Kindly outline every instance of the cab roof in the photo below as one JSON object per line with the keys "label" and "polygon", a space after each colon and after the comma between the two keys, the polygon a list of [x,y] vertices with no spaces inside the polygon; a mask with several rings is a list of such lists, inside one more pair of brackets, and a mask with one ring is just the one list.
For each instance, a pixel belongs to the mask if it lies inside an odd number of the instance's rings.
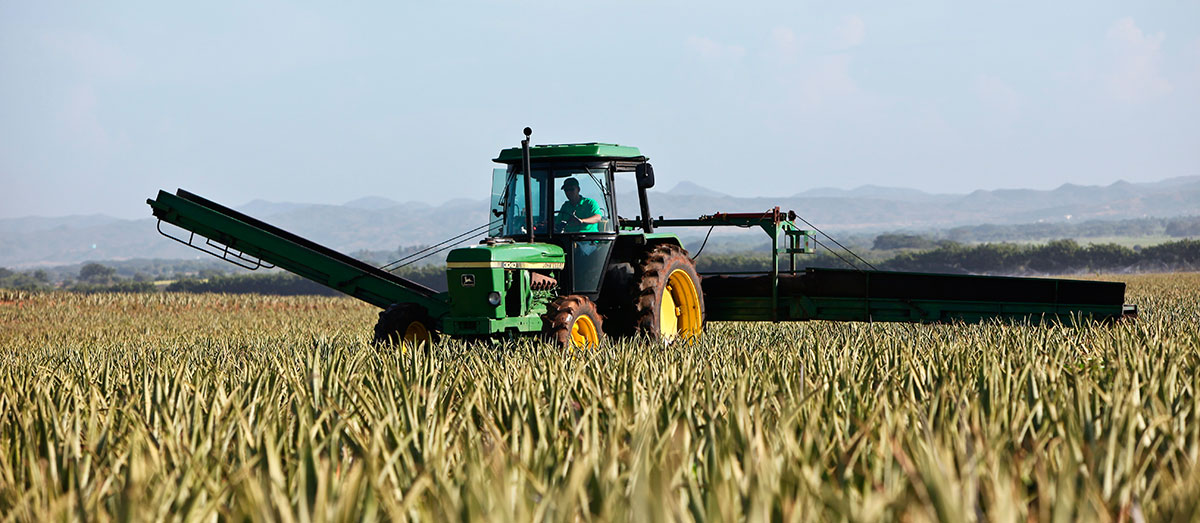
{"label": "cab roof", "polygon": [[[615,144],[593,142],[589,143],[561,144],[536,145],[530,147],[530,160],[545,159],[616,159],[645,160],[637,147],[625,146]],[[522,159],[522,148],[509,148],[501,151],[498,157],[492,160],[499,163],[519,163]]]}

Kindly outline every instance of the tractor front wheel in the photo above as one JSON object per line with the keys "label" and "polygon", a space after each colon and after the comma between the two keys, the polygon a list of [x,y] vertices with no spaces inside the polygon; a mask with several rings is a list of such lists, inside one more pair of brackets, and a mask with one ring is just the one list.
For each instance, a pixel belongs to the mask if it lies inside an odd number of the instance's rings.
{"label": "tractor front wheel", "polygon": [[424,307],[409,303],[396,303],[379,313],[379,319],[374,329],[374,344],[379,345],[394,344],[400,346],[402,351],[418,347],[423,343],[429,348],[435,340],[436,332],[433,321]]}
{"label": "tractor front wheel", "polygon": [[604,336],[601,317],[592,301],[583,296],[571,295],[561,297],[553,301],[548,307],[548,312],[543,316],[544,330],[549,341],[562,348],[574,348],[581,349],[597,347]]}
{"label": "tractor front wheel", "polygon": [[692,340],[702,333],[704,321],[704,305],[699,276],[692,261],[680,246],[669,244],[663,244],[654,247],[646,256],[639,269],[639,283],[635,291],[634,301],[637,332],[650,338],[670,342],[677,339]]}

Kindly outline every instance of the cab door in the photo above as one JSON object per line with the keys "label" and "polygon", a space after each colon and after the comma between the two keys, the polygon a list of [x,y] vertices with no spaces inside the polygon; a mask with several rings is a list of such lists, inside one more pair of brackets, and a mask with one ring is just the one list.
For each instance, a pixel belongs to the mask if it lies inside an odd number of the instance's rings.
{"label": "cab door", "polygon": [[568,258],[568,265],[570,269],[570,293],[584,295],[594,300],[598,297],[606,267],[616,238],[614,233],[604,235],[590,235],[572,238],[569,243]]}

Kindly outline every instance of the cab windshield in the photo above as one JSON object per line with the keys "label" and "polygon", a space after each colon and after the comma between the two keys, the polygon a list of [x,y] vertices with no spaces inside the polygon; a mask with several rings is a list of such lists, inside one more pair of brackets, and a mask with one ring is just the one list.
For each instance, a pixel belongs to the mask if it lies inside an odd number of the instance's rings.
{"label": "cab windshield", "polygon": [[[598,233],[612,233],[616,224],[611,210],[612,197],[604,167],[540,168],[536,164],[532,170],[532,202],[535,234],[544,234],[552,228],[555,234]],[[488,235],[495,237],[509,237],[527,235],[524,179],[515,166],[494,169],[491,202],[492,224]]]}

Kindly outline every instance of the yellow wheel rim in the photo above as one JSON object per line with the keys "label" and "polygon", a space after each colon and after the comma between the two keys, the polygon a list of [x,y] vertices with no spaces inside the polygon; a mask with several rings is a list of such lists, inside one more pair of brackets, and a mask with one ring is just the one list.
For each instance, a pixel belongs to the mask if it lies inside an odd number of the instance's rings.
{"label": "yellow wheel rim", "polygon": [[699,335],[702,328],[702,317],[700,309],[699,293],[694,282],[688,273],[681,269],[676,269],[668,277],[666,287],[662,294],[660,309],[660,336],[666,341],[672,341],[679,337],[690,339]]}
{"label": "yellow wheel rim", "polygon": [[676,312],[677,306],[674,298],[672,285],[668,283],[667,288],[663,290],[660,309],[660,334],[664,340],[672,340],[678,335],[679,325],[678,316]]}
{"label": "yellow wheel rim", "polygon": [[599,338],[598,331],[594,322],[587,315],[579,315],[571,325],[571,343],[574,348],[591,348],[599,345]]}
{"label": "yellow wheel rim", "polygon": [[413,321],[408,326],[403,333],[402,342],[403,349],[407,350],[410,346],[414,348],[419,347],[422,342],[428,345],[432,345],[432,338],[427,328],[420,321]]}

